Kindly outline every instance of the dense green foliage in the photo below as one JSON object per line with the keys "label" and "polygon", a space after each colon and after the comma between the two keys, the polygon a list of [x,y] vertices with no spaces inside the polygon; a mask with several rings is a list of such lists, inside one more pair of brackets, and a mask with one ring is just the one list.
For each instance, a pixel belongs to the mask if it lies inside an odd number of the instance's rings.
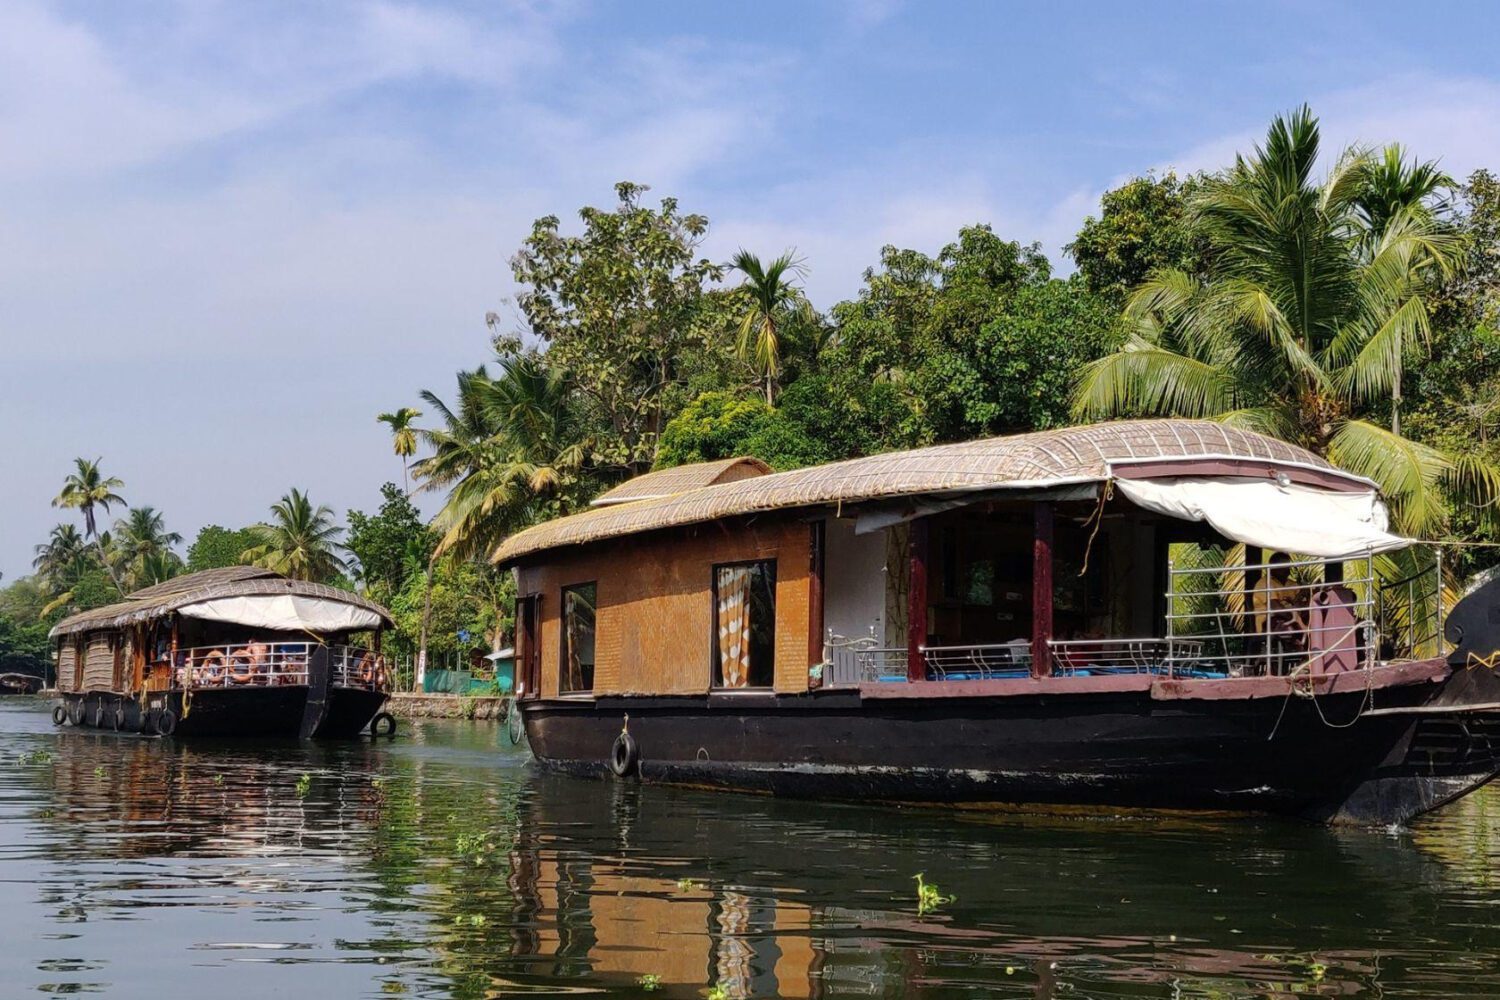
{"label": "dense green foliage", "polygon": [[202,528],[188,549],[186,568],[191,572],[237,565],[241,564],[241,554],[258,543],[254,533],[250,528],[231,530],[218,525],[207,525]]}
{"label": "dense green foliage", "polygon": [[1135,178],[1102,195],[1100,216],[1086,218],[1077,236],[1065,249],[1077,264],[1078,272],[1089,290],[1108,297],[1117,306],[1123,305],[1128,294],[1157,270],[1168,269],[1201,275],[1210,251],[1206,238],[1191,227],[1186,217],[1188,199],[1201,189],[1204,178],[1194,175],[1180,181],[1171,171],[1160,177],[1151,175]]}

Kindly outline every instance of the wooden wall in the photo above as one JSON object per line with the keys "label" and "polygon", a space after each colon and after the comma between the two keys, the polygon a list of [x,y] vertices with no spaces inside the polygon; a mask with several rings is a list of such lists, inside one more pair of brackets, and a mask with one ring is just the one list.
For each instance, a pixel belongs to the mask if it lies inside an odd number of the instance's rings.
{"label": "wooden wall", "polygon": [[689,694],[709,691],[712,671],[712,567],[716,564],[757,559],[776,559],[776,621],[775,690],[782,692],[807,691],[809,659],[809,525],[800,519],[764,517],[750,522],[709,524],[548,552],[518,570],[518,595],[540,594],[541,694],[551,698],[559,693],[561,588],[578,583],[597,582],[595,693]]}

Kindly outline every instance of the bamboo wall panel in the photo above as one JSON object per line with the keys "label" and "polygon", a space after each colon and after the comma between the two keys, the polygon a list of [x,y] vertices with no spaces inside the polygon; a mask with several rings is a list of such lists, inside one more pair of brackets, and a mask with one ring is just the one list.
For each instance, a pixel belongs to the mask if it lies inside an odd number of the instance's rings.
{"label": "bamboo wall panel", "polygon": [[82,691],[114,690],[115,666],[115,655],[110,635],[106,633],[95,633],[88,638],[85,654]]}
{"label": "bamboo wall panel", "polygon": [[776,691],[806,691],[808,679],[809,526],[799,519],[763,519],[752,525],[711,524],[670,534],[657,534],[550,553],[545,562],[518,569],[519,595],[542,593],[540,640],[543,696],[559,694],[561,588],[578,583],[597,582],[595,694],[685,694],[706,692],[710,687],[714,610],[712,606],[712,568],[715,564],[761,559],[776,559],[776,645],[774,672]]}
{"label": "bamboo wall panel", "polygon": [[63,691],[70,691],[74,689],[75,681],[75,672],[77,659],[73,642],[70,637],[61,641],[57,659],[56,679],[58,690]]}

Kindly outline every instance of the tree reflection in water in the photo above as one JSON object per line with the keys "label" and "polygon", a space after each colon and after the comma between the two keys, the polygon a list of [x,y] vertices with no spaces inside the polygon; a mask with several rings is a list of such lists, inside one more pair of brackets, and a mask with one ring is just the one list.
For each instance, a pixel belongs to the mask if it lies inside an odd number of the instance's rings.
{"label": "tree reflection in water", "polygon": [[[1497,795],[1487,791],[1438,814],[1410,833],[1335,832],[1283,822],[1063,819],[814,804],[555,777],[528,768],[497,727],[427,723],[392,743],[201,745],[52,730],[41,710],[0,709],[1,919],[15,967],[31,969],[24,988],[60,992],[98,988],[129,994],[137,976],[194,994],[263,995],[291,984],[308,993],[475,997],[580,992],[644,996],[643,977],[655,977],[657,997],[723,997],[946,996],[1086,997],[1491,996],[1500,972],[1500,930],[1494,927]],[[918,870],[958,898],[939,912],[919,917],[911,879]],[[8,763],[43,748],[51,760]],[[313,776],[304,798],[294,788],[303,773]],[[151,959],[138,971],[131,955],[143,950]]]}

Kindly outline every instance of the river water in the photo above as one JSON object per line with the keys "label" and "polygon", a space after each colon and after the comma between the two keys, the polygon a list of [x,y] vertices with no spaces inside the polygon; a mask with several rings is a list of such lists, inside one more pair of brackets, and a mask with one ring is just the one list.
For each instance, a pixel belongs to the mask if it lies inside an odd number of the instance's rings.
{"label": "river water", "polygon": [[[1500,790],[1482,792],[1401,832],[1338,832],[1282,821],[1049,819],[826,805],[573,779],[539,773],[497,726],[459,722],[415,723],[393,741],[324,745],[174,742],[53,728],[42,701],[0,701],[0,996],[272,998],[561,996],[748,997],[1500,997]],[[914,877],[919,872],[951,901],[920,913]]]}

